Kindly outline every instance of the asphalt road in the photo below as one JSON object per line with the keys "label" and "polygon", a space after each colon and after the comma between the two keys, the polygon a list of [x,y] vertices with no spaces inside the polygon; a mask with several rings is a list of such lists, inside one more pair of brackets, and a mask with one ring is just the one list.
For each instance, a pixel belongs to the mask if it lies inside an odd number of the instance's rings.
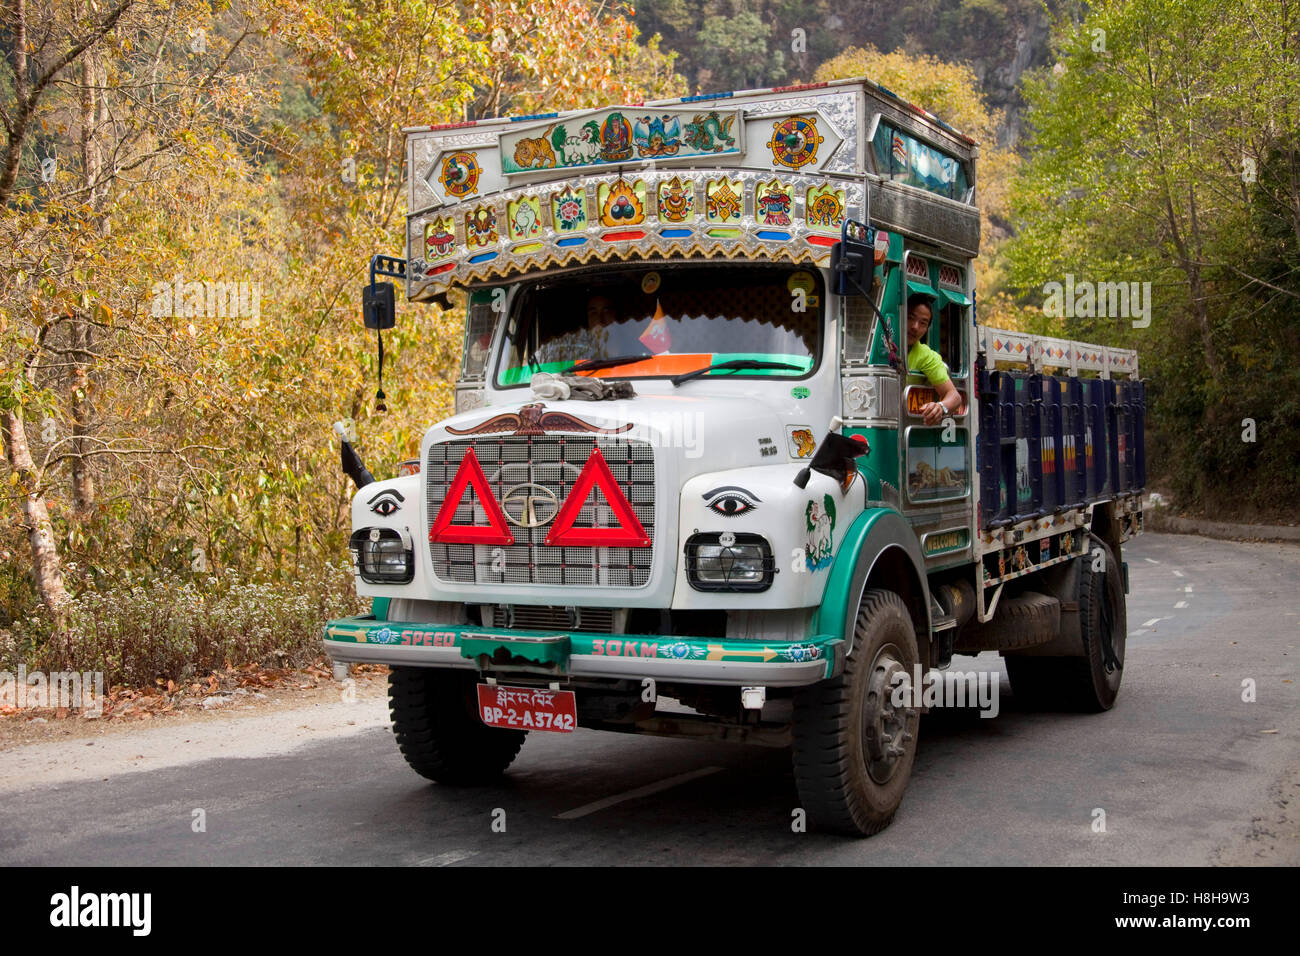
{"label": "asphalt road", "polygon": [[[581,730],[572,736],[534,733],[500,786],[455,790],[429,784],[406,768],[387,729],[373,726],[269,756],[196,760],[159,770],[119,772],[16,792],[0,800],[0,863],[7,865],[407,864],[412,865],[607,864],[1061,864],[1295,864],[1300,862],[1300,711],[1295,680],[1300,609],[1300,547],[1149,534],[1124,549],[1131,573],[1128,655],[1119,702],[1102,715],[1038,714],[1019,710],[1004,677],[998,715],[991,719],[949,711],[923,718],[918,760],[902,807],[890,829],[866,841],[792,830],[792,812],[799,806],[786,752],[753,747],[619,736]],[[956,659],[956,667],[1000,667],[996,655]],[[203,808],[207,828],[193,832],[194,808]],[[1254,680],[1256,701],[1243,701],[1243,680]]]}

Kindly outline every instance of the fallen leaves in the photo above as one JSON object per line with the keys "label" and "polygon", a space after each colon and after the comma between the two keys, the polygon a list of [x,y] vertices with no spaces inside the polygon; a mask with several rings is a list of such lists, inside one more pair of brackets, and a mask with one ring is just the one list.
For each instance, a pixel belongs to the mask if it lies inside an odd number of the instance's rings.
{"label": "fallen leaves", "polygon": [[[309,691],[334,682],[329,660],[321,658],[302,668],[262,667],[254,663],[236,667],[229,664],[222,670],[179,684],[173,679],[156,678],[152,684],[141,687],[117,687],[105,689],[100,718],[112,721],[150,721],[197,709],[207,709],[233,702],[243,697],[247,703],[268,697],[262,690]],[[20,717],[27,720],[63,720],[82,716],[80,711],[67,708],[22,708],[0,705],[0,717]],[[353,664],[351,670],[353,676],[382,676],[388,672],[384,665]]]}

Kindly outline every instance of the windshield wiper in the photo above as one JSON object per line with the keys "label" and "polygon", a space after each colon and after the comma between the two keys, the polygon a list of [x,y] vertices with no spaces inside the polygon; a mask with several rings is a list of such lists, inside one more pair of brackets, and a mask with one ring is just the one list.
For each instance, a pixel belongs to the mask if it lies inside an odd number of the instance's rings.
{"label": "windshield wiper", "polygon": [[788,369],[798,371],[804,371],[803,366],[795,365],[790,363],[745,359],[739,359],[714,364],[675,376],[671,380],[674,386],[680,386],[683,382],[703,376],[711,371],[722,370]]}
{"label": "windshield wiper", "polygon": [[609,368],[651,358],[653,354],[648,351],[643,353],[624,355],[599,359],[588,359],[580,361],[568,369],[566,373],[581,371]]}

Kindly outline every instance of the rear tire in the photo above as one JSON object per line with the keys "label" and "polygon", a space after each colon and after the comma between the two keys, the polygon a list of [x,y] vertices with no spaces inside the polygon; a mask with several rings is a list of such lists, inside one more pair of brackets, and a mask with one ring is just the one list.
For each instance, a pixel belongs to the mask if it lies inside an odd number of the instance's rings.
{"label": "rear tire", "polygon": [[[1127,628],[1126,608],[1122,582],[1122,571],[1108,546],[1094,535],[1089,552],[1078,559],[1081,563],[1078,590],[1079,622],[1083,654],[1075,657],[1005,657],[1007,670],[1015,698],[1031,709],[1056,709],[1087,712],[1099,712],[1111,709],[1116,701],[1122,676]],[[1104,571],[1093,571],[1093,549],[1101,548]]]}
{"label": "rear tire", "polygon": [[920,708],[893,705],[893,676],[902,671],[906,679],[900,682],[909,688],[919,656],[914,626],[908,609],[898,594],[878,589],[865,590],[855,628],[854,647],[840,676],[797,691],[794,702],[793,767],[800,798],[812,826],[853,836],[871,836],[888,826],[901,802],[916,755]]}
{"label": "rear tire", "polygon": [[420,775],[442,784],[467,785],[487,783],[500,776],[516,757],[526,736],[526,731],[488,727],[479,720],[474,676],[425,668],[392,667],[389,680],[390,711],[398,746],[408,765]]}

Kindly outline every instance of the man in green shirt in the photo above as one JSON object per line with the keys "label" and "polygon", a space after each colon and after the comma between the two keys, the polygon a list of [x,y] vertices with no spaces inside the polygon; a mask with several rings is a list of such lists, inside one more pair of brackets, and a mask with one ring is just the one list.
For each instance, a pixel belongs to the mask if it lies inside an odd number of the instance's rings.
{"label": "man in green shirt", "polygon": [[909,370],[920,373],[938,393],[940,400],[925,404],[921,409],[924,423],[928,425],[938,425],[946,416],[960,411],[963,403],[961,397],[952,382],[945,364],[939,354],[922,342],[928,332],[932,316],[932,299],[922,294],[915,294],[908,299],[907,328],[909,346],[907,361]]}

